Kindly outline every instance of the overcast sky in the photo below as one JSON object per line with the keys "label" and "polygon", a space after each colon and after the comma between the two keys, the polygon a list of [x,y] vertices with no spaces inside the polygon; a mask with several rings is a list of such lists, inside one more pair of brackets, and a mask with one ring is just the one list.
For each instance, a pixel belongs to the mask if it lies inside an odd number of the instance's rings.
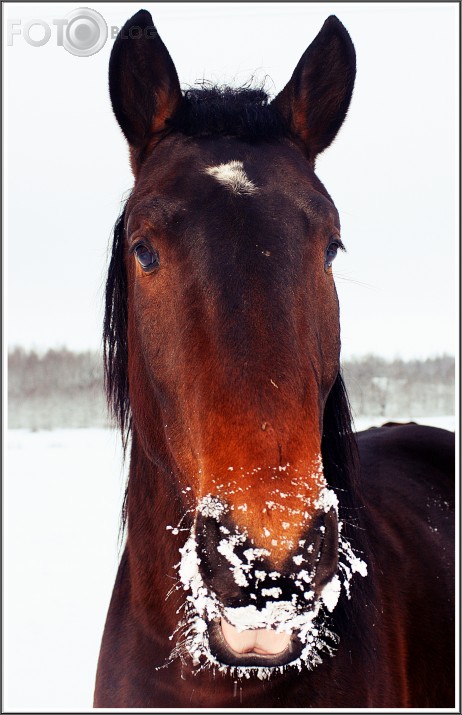
{"label": "overcast sky", "polygon": [[[458,3],[138,3],[92,3],[90,7],[102,14],[109,26],[120,26],[141,7],[148,9],[175,63],[183,86],[201,79],[242,84],[253,75],[266,81],[271,95],[283,88],[299,59],[329,14],[336,14],[349,31],[357,50],[358,74],[350,112],[336,142],[318,159],[318,174],[335,201],[342,220],[342,239],[349,252],[339,255],[334,266],[341,308],[343,358],[372,352],[387,357],[425,357],[457,350],[456,305],[458,218],[457,30]],[[6,209],[5,221],[6,335],[9,344],[43,349],[62,346],[80,350],[100,347],[102,304],[109,238],[122,201],[132,186],[125,142],[112,114],[107,89],[107,68],[112,39],[94,56],[78,58],[57,45],[55,19],[64,18],[80,5],[72,3],[4,3],[5,33],[10,19],[16,22],[12,45],[4,44],[5,71]],[[27,21],[37,17],[51,26],[51,38],[44,46],[33,47],[23,39]],[[32,38],[40,39],[39,26]]]}

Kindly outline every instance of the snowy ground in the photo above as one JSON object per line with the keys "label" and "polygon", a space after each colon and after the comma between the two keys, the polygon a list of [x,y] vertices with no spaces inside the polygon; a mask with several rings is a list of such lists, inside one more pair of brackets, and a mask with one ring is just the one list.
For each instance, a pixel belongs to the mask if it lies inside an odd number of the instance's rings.
{"label": "snowy ground", "polygon": [[118,524],[124,486],[121,451],[116,433],[101,429],[34,431],[13,430],[8,433],[8,458],[4,496],[4,711],[47,712],[91,709],[96,665],[101,636],[118,560]]}
{"label": "snowy ground", "polygon": [[[51,712],[86,711],[91,710],[95,672],[101,636],[119,556],[118,529],[125,478],[123,473],[120,443],[116,434],[102,429],[35,431],[9,430],[4,493],[4,712]],[[454,430],[454,417],[420,418],[403,418]],[[385,418],[360,418],[355,421],[358,430],[383,423]]]}

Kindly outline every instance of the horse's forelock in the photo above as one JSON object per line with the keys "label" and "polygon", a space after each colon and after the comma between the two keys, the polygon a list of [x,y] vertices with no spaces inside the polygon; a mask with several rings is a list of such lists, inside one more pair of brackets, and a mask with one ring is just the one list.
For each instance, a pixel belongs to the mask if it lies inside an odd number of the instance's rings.
{"label": "horse's forelock", "polygon": [[182,102],[174,116],[168,120],[169,129],[191,136],[208,136],[219,135],[232,136],[249,141],[260,141],[277,139],[291,135],[285,118],[271,105],[267,92],[262,88],[249,86],[240,88],[215,86],[206,84],[202,87],[187,89],[184,93]]}

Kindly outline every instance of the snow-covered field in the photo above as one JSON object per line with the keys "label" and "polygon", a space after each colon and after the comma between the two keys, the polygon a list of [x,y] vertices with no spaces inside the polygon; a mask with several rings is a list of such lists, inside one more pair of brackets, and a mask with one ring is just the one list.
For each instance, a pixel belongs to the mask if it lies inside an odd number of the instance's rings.
{"label": "snow-covered field", "polygon": [[91,709],[95,672],[101,636],[118,561],[118,526],[124,487],[121,450],[117,434],[101,429],[34,431],[11,430],[8,434],[8,456],[4,496],[4,710],[29,712],[78,711]]}
{"label": "snow-covered field", "polygon": [[[120,443],[117,434],[103,429],[36,431],[9,430],[4,490],[4,712],[62,712],[91,710],[95,672],[101,636],[119,557],[118,529],[125,481]],[[454,430],[454,417],[438,417],[413,420]],[[385,418],[358,418],[355,425],[358,430],[383,423]]]}

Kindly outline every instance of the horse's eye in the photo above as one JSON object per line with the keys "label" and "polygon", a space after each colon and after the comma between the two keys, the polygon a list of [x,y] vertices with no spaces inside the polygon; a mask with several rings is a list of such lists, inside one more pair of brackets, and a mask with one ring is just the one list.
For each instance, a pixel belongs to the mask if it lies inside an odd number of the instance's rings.
{"label": "horse's eye", "polygon": [[332,263],[335,258],[337,254],[338,250],[344,248],[340,241],[331,241],[326,250],[325,257],[325,267],[326,269],[331,267]]}
{"label": "horse's eye", "polygon": [[148,272],[153,270],[160,265],[160,260],[158,252],[150,247],[144,243],[140,243],[134,248],[134,252],[137,259],[139,263],[143,270]]}

